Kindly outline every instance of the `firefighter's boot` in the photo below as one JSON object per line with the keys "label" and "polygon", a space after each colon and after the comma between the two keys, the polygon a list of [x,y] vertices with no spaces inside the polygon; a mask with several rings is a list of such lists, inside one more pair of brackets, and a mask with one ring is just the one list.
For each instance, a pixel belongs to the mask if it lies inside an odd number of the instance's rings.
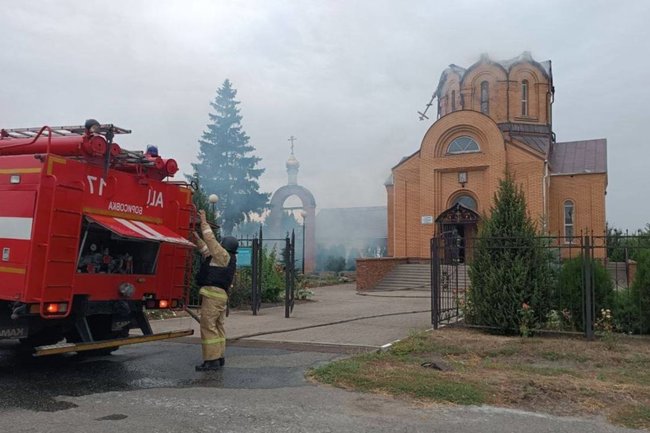
{"label": "firefighter's boot", "polygon": [[197,371],[212,371],[221,369],[223,365],[220,360],[221,359],[216,359],[214,360],[204,361],[203,364],[196,366],[195,369]]}

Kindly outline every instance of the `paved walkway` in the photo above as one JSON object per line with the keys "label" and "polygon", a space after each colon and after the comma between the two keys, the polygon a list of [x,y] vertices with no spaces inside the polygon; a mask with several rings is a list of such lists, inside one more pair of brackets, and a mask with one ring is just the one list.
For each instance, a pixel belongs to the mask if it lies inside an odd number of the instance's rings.
{"label": "paved walkway", "polygon": [[[357,349],[376,349],[408,336],[412,331],[429,329],[431,325],[430,308],[430,291],[411,291],[377,292],[358,294],[354,284],[345,284],[314,289],[315,295],[308,301],[298,301],[290,318],[284,318],[284,306],[262,308],[256,317],[250,310],[232,311],[226,321],[227,337],[234,342],[263,345],[283,343],[293,345],[319,346],[324,347],[333,346],[339,349],[347,347],[353,351]],[[152,321],[153,332],[192,328],[196,331],[193,339],[198,339],[199,333],[198,323],[188,317]]]}

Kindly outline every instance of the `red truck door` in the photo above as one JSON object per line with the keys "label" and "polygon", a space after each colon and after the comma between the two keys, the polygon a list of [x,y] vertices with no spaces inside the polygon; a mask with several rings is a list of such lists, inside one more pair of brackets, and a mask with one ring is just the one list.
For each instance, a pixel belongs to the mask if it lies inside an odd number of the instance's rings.
{"label": "red truck door", "polygon": [[32,235],[33,217],[35,203],[36,191],[32,190],[15,191],[3,190],[0,193],[0,250],[1,254],[0,261],[0,299],[7,300],[22,300],[24,296],[27,266]]}

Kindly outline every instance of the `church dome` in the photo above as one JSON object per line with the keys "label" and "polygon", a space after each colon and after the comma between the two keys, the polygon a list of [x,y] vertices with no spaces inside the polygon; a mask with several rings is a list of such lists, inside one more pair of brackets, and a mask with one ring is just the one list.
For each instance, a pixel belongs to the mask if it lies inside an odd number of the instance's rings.
{"label": "church dome", "polygon": [[287,169],[292,168],[299,168],[300,164],[293,154],[291,154],[286,163],[286,165]]}

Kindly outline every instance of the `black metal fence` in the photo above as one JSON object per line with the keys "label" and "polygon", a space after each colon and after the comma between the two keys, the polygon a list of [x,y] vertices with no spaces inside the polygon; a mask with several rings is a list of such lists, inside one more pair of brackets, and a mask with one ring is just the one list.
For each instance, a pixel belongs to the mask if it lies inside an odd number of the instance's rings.
{"label": "black metal fence", "polygon": [[[592,339],[596,333],[621,332],[639,334],[650,334],[650,238],[646,236],[619,236],[539,237],[531,239],[499,238],[465,238],[441,235],[431,239],[431,304],[433,326],[460,321],[471,324],[502,328],[509,324],[517,324],[510,332],[523,332],[522,329],[580,333]],[[495,311],[495,315],[483,312],[477,317],[476,304],[485,290],[485,297],[494,303],[488,307]],[[512,272],[515,266],[519,280],[503,276]],[[541,287],[531,299],[531,283]],[[497,317],[493,320],[486,320],[485,316]],[[499,292],[500,281],[504,293]]]}
{"label": "black metal fence", "polygon": [[292,234],[285,239],[285,246],[283,255],[285,267],[285,318],[289,318],[293,310],[295,303],[296,270],[295,261],[295,232],[292,231]]}
{"label": "black metal fence", "polygon": [[[295,236],[293,232],[284,238],[270,239],[264,239],[262,228],[255,236],[239,238],[238,267],[233,284],[233,288],[229,301],[229,307],[238,306],[242,303],[250,305],[253,315],[257,315],[262,305],[263,291],[265,282],[263,276],[265,261],[264,248],[275,248],[282,245],[282,262],[270,264],[271,268],[277,264],[282,267],[284,274],[284,295],[285,317],[289,318],[294,306],[296,281],[295,248]],[[200,307],[199,287],[192,280],[188,306],[193,307]],[[197,253],[194,262],[194,271],[200,264],[200,257]],[[247,299],[241,299],[242,294]]]}

